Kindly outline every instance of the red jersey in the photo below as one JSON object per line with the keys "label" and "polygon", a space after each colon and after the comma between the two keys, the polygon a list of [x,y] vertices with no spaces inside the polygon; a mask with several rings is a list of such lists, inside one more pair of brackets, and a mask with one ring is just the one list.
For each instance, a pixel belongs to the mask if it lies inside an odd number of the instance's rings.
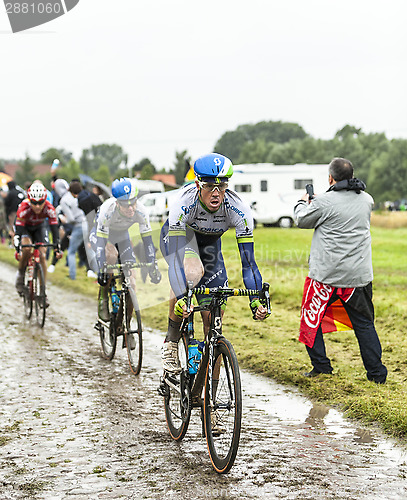
{"label": "red jersey", "polygon": [[38,215],[32,210],[31,205],[28,199],[25,199],[19,206],[17,211],[16,220],[16,226],[38,226],[44,222],[48,218],[50,225],[57,225],[58,222],[55,209],[51,203],[47,200],[46,200],[42,210]]}

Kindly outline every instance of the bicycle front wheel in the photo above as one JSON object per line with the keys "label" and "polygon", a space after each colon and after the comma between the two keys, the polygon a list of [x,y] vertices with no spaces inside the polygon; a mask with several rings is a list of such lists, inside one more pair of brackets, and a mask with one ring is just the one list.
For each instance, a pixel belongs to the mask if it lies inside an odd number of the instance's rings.
{"label": "bicycle front wheel", "polygon": [[[124,329],[125,341],[127,352],[130,369],[134,375],[138,375],[140,372],[142,364],[143,345],[142,338],[142,327],[141,316],[137,299],[134,292],[126,296],[126,307],[125,320],[126,324]],[[135,314],[133,315],[133,309]]]}
{"label": "bicycle front wheel", "polygon": [[[116,315],[110,312],[112,309],[110,294],[109,295],[108,305],[110,320],[108,328],[100,323],[99,329],[101,344],[103,353],[103,357],[111,361],[115,355],[117,342],[116,329]],[[100,297],[101,290],[99,290],[99,299]]]}
{"label": "bicycle front wheel", "polygon": [[204,408],[204,420],[206,437],[209,454],[214,469],[219,473],[225,473],[229,471],[235,461],[239,443],[241,426],[242,400],[240,374],[237,358],[232,345],[227,339],[220,337],[214,350],[213,371],[208,363],[205,385]]}
{"label": "bicycle front wheel", "polygon": [[41,264],[36,264],[34,269],[33,284],[33,291],[35,308],[36,318],[38,324],[41,328],[45,325],[46,309],[46,295],[45,280],[43,270]]}
{"label": "bicycle front wheel", "polygon": [[190,388],[188,368],[188,353],[186,341],[183,335],[178,344],[178,348],[180,364],[182,369],[180,373],[175,375],[166,375],[166,389],[167,393],[164,397],[165,414],[168,428],[171,436],[174,440],[178,441],[182,440],[186,433],[189,423],[192,409]]}

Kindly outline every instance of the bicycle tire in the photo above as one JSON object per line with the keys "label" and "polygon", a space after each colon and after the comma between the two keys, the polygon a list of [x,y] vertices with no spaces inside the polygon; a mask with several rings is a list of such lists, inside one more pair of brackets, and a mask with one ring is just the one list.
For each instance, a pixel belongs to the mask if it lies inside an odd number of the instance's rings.
{"label": "bicycle tire", "polygon": [[32,280],[28,280],[28,270],[25,275],[25,282],[23,290],[23,292],[24,310],[26,318],[29,319],[31,318],[33,309],[33,282]]}
{"label": "bicycle tire", "polygon": [[111,299],[110,292],[109,295],[108,306],[110,318],[109,327],[107,327],[101,324],[99,328],[100,339],[102,348],[103,356],[107,360],[111,361],[115,355],[116,351],[117,342],[116,327],[116,315],[112,313]]}
{"label": "bicycle tire", "polygon": [[[138,375],[140,373],[142,365],[143,350],[142,327],[141,316],[137,299],[135,293],[128,292],[130,294],[126,296],[125,327],[124,331],[126,347],[129,365],[131,370],[134,375]],[[133,338],[129,340],[129,331],[135,332],[130,334]],[[131,302],[131,306],[130,308],[129,302]],[[133,315],[133,310],[135,314]]]}
{"label": "bicycle tire", "polygon": [[45,324],[46,312],[46,293],[45,280],[43,270],[40,264],[36,263],[34,268],[33,283],[33,301],[35,306],[36,320],[37,324],[42,328]]}
{"label": "bicycle tire", "polygon": [[[219,473],[228,473],[235,460],[239,444],[241,426],[242,402],[240,375],[237,358],[232,345],[227,339],[220,337],[214,351],[215,364],[220,363],[219,381],[216,387],[212,406],[209,391],[210,368],[209,363],[206,374],[204,397],[204,424],[208,449],[213,468]],[[217,430],[224,429],[219,434],[212,424],[212,420],[216,421]]]}
{"label": "bicycle tire", "polygon": [[191,414],[192,406],[188,368],[188,350],[186,340],[183,335],[178,344],[180,364],[182,369],[180,373],[176,375],[171,375],[171,380],[174,381],[174,385],[179,387],[179,391],[167,385],[168,392],[164,399],[165,414],[168,429],[172,438],[176,441],[182,440],[186,433],[188,428]]}

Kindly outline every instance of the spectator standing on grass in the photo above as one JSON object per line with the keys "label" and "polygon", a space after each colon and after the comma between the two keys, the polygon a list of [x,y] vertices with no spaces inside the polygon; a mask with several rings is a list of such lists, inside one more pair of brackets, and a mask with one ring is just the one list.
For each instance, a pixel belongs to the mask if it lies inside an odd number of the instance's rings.
{"label": "spectator standing on grass", "polygon": [[25,199],[25,194],[21,187],[19,189],[14,181],[9,181],[7,184],[8,188],[8,192],[6,197],[4,201],[5,205],[6,215],[9,237],[11,242],[15,234],[14,227],[16,216],[17,210],[21,202]]}
{"label": "spectator standing on grass", "polygon": [[84,212],[86,219],[83,224],[83,231],[86,253],[85,257],[88,268],[87,272],[87,276],[96,278],[97,276],[98,268],[95,254],[89,242],[89,233],[96,220],[96,215],[102,202],[98,196],[92,192],[90,192],[83,188],[82,184],[78,181],[72,181],[71,185],[72,185],[71,193],[77,199],[79,208]]}
{"label": "spectator standing on grass", "polygon": [[329,359],[326,355],[321,323],[328,307],[339,298],[346,311],[358,341],[361,355],[368,379],[377,383],[386,382],[387,370],[381,361],[382,349],[374,324],[374,307],[372,301],[372,284],[373,274],[371,248],[370,219],[374,199],[365,192],[366,186],[362,181],[353,177],[353,167],[350,161],[343,158],[334,158],[329,165],[329,191],[310,199],[306,193],[297,204],[294,209],[296,224],[301,228],[314,228],[309,261],[309,273],[305,283],[301,314],[300,339],[305,345],[314,368],[304,376],[313,377],[323,373],[331,374],[333,370]]}
{"label": "spectator standing on grass", "polygon": [[83,236],[82,225],[85,219],[85,214],[79,207],[77,198],[72,195],[72,191],[78,181],[76,180],[72,180],[69,186],[69,190],[62,197],[60,201],[60,207],[65,217],[67,223],[72,225],[72,230],[70,235],[67,260],[68,260],[69,273],[69,277],[72,281],[76,279],[76,253],[79,247],[83,242]]}

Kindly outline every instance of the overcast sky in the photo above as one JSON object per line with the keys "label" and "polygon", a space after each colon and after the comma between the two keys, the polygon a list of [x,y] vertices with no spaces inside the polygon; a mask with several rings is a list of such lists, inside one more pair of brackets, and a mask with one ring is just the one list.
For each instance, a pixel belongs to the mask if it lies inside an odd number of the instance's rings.
{"label": "overcast sky", "polygon": [[388,138],[398,137],[407,138],[406,0],[245,0],[81,0],[75,8],[60,18],[28,31],[12,34],[3,3],[0,7],[1,114],[0,123],[0,158],[23,158],[26,151],[34,158],[50,146],[68,149],[79,159],[82,149],[103,142],[120,144],[128,154],[132,164],[148,156],[158,168],[172,166],[176,151],[187,149],[193,158],[211,151],[222,134],[242,124],[268,120],[294,121],[315,137],[327,139],[348,122],[368,132],[385,132]]}

